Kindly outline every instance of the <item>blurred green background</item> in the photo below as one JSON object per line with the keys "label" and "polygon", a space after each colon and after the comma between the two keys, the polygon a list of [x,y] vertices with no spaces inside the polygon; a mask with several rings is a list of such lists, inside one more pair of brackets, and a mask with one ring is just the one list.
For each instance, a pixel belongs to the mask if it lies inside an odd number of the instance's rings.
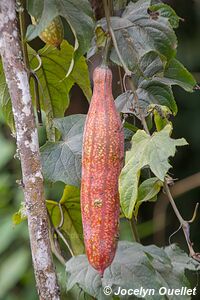
{"label": "blurred green background", "polygon": [[[16,181],[21,179],[19,159],[14,158],[15,150],[15,140],[11,137],[10,133],[0,113],[0,300],[38,299],[36,292],[33,272],[31,262],[29,242],[28,238],[27,223],[24,222],[18,225],[13,225],[12,220],[12,215],[19,209],[23,196],[22,191]],[[179,109],[178,114],[173,121],[174,125],[174,137],[185,137],[190,146],[180,148],[172,162],[174,167],[172,171],[172,177],[180,179],[185,178],[200,171],[200,91],[197,91],[192,94],[187,93],[178,88],[174,88],[175,95]],[[200,84],[200,1],[184,0],[164,1],[165,2],[171,4],[175,9],[179,16],[186,20],[181,23],[177,33],[179,42],[178,53],[178,58],[193,74]],[[160,246],[168,244],[168,238],[178,227],[178,222],[171,208],[167,205],[165,213],[167,214],[165,229],[156,234],[153,230],[156,230],[153,220],[153,214],[156,208],[156,204],[144,204],[140,212],[139,224],[138,229],[141,237],[144,244],[154,243]],[[177,205],[185,219],[191,219],[195,205],[200,199],[200,188],[198,187],[176,199]],[[196,220],[191,227],[191,238],[194,243],[195,250],[200,252],[200,237],[199,233],[200,223],[200,212],[198,212]],[[184,249],[188,251],[181,231],[172,237],[172,242],[177,242]],[[58,187],[47,188],[48,197],[52,199],[58,199],[61,191]],[[65,277],[63,268],[57,261],[57,268],[62,286],[63,294],[65,290]],[[121,225],[122,230],[121,237],[129,239],[129,233],[126,232],[127,228],[126,224]],[[39,130],[41,144],[44,140],[44,132],[41,127]],[[191,279],[194,285],[196,284],[194,275]],[[63,295],[63,300],[68,297]],[[72,299],[69,294],[68,299]]]}

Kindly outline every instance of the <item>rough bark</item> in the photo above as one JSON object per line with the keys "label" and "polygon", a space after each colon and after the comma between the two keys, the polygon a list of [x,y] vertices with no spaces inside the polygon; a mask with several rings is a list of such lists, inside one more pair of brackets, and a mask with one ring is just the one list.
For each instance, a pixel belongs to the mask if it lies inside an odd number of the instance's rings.
{"label": "rough bark", "polygon": [[0,52],[3,64],[5,74],[11,98],[16,130],[17,141],[17,145],[20,155],[22,172],[23,176],[24,192],[28,223],[29,232],[34,270],[39,297],[42,300],[52,299],[55,300],[60,299],[59,294],[59,289],[52,258],[49,237],[47,209],[46,211],[43,182],[43,177],[41,171],[41,167],[39,149],[38,136],[33,111],[31,97],[29,89],[29,85],[28,76],[23,62],[16,16],[14,0],[0,0]]}

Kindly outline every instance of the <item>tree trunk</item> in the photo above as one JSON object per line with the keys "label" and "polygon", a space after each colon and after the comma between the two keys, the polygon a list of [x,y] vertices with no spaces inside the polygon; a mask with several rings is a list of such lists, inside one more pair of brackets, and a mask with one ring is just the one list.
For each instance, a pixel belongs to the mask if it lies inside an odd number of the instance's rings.
{"label": "tree trunk", "polygon": [[41,166],[39,150],[38,137],[33,111],[27,72],[23,63],[15,6],[16,4],[14,0],[0,0],[0,52],[3,64],[5,74],[11,98],[16,130],[17,140],[17,145],[20,155],[23,178],[25,202],[27,214],[30,240],[34,270],[39,297],[42,300],[53,299],[55,300],[60,299],[59,294],[59,288],[57,283],[57,279],[52,258],[49,238],[48,221],[47,210],[46,210],[44,193],[43,178],[41,171]]}

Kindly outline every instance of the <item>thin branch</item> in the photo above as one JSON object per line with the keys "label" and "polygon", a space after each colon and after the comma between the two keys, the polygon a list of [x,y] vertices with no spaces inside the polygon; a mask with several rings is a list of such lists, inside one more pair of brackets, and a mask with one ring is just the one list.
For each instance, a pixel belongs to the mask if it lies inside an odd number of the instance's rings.
{"label": "thin branch", "polygon": [[24,0],[20,0],[17,2],[18,8],[19,19],[20,27],[21,45],[23,54],[23,58],[25,66],[27,70],[28,73],[29,71],[29,63],[27,47],[25,34],[26,34],[25,16],[25,10],[24,5],[25,1]]}
{"label": "thin branch", "polygon": [[50,225],[50,234],[49,232],[50,237],[51,249],[53,253],[60,262],[61,264],[65,266],[66,261],[65,260],[61,253],[61,251],[59,243],[57,237],[55,237],[55,232],[53,224],[51,219],[49,215]]}
{"label": "thin branch", "polygon": [[[164,230],[167,225],[167,220],[166,215],[169,202],[168,203],[166,194],[161,194],[161,195],[155,206],[153,218],[154,225],[156,233],[155,232],[154,239],[155,241],[159,241],[159,245],[163,245],[164,241]],[[173,198],[177,198],[193,189],[200,187],[200,174],[199,172],[192,175],[178,181],[174,183],[174,185],[170,187],[171,194]]]}
{"label": "thin branch", "polygon": [[67,247],[72,257],[74,256],[74,254],[68,242],[65,238],[64,236],[58,228],[55,228],[56,233],[58,234],[63,241]]}
{"label": "thin branch", "polygon": [[110,20],[110,14],[109,7],[107,1],[108,0],[103,0],[104,7],[106,20],[107,23],[108,31],[109,32],[112,39],[115,50],[123,67],[125,72],[127,76],[131,76],[132,73],[128,68],[122,57],[118,47],[114,32],[111,25]]}
{"label": "thin branch", "polygon": [[118,67],[119,79],[120,83],[121,93],[125,92],[124,91],[123,82],[123,80],[121,72],[122,71],[119,65]]}
{"label": "thin branch", "polygon": [[[74,255],[73,251],[70,245],[60,230],[63,225],[64,221],[64,216],[62,208],[62,205],[59,203],[57,203],[58,208],[59,206],[60,214],[60,222],[58,226],[56,228],[54,225],[50,214],[48,213],[49,218],[51,226],[51,233],[52,237],[53,237],[55,233],[62,239],[64,243],[67,247],[71,255],[71,256],[75,256]],[[56,245],[56,243],[55,239],[51,238],[51,242],[53,246],[53,252],[60,261],[60,259],[61,253]],[[48,203],[49,203],[52,201],[50,200],[45,201]],[[52,203],[55,205],[55,202]]]}
{"label": "thin branch", "polygon": [[145,118],[142,110],[139,103],[138,95],[137,95],[135,86],[133,80],[130,78],[128,78],[128,81],[131,89],[133,93],[134,98],[136,105],[136,106],[138,109],[141,122],[144,129],[146,133],[150,135],[150,134]]}
{"label": "thin branch", "polygon": [[11,99],[17,138],[17,146],[19,151],[23,178],[25,203],[26,209],[33,264],[35,275],[38,293],[40,300],[59,300],[60,296],[59,287],[57,282],[57,278],[52,259],[49,235],[49,228],[47,211],[45,201],[42,171],[39,148],[38,137],[34,116],[29,86],[29,80],[26,67],[23,61],[18,25],[15,8],[15,0],[0,0],[0,52],[6,79]]}
{"label": "thin branch", "polygon": [[140,243],[140,238],[138,233],[136,221],[134,217],[134,215],[129,222],[130,222],[130,224],[134,240],[139,243]]}
{"label": "thin branch", "polygon": [[57,228],[59,229],[63,226],[64,220],[64,216],[62,208],[62,206],[59,202],[58,204],[59,208],[61,217],[60,222]]}
{"label": "thin branch", "polygon": [[[178,219],[182,228],[188,247],[190,256],[196,260],[200,262],[200,254],[195,252],[193,248],[192,243],[190,239],[190,227],[189,222],[183,219],[177,208],[174,200],[172,196],[168,185],[165,179],[164,185],[164,189],[169,200]],[[196,213],[196,207],[195,209],[194,216]],[[195,217],[191,218],[194,219],[194,218]]]}

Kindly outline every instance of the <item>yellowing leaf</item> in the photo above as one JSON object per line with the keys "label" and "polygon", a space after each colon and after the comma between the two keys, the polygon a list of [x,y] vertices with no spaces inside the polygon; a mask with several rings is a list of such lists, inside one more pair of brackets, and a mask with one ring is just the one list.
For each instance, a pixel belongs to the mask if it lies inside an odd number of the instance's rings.
{"label": "yellowing leaf", "polygon": [[170,137],[172,129],[171,125],[167,124],[161,132],[156,132],[151,136],[147,134],[144,130],[138,130],[132,139],[132,146],[131,150],[127,152],[126,157],[126,162],[119,179],[119,186],[120,198],[122,209],[124,213],[127,218],[131,218],[135,205],[138,195],[138,184],[140,176],[141,169],[145,166],[149,166],[151,170],[157,178],[163,181],[168,171],[171,167],[168,161],[170,157],[175,155],[176,147],[179,146],[188,145],[184,138],[175,140]]}

